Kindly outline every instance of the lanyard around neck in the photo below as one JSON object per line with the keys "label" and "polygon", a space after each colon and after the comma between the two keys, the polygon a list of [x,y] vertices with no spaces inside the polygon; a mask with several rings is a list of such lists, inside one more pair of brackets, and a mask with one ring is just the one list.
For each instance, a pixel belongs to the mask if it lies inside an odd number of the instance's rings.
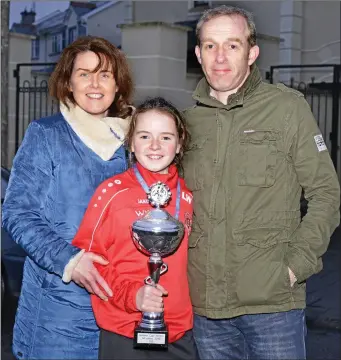
{"label": "lanyard around neck", "polygon": [[[149,188],[138,169],[136,165],[137,164],[133,164],[133,169],[136,177],[142,187],[147,194],[149,192]],[[178,178],[177,182],[177,186],[176,205],[175,216],[173,216],[177,219],[179,218],[180,206],[180,196],[181,192],[180,179]]]}

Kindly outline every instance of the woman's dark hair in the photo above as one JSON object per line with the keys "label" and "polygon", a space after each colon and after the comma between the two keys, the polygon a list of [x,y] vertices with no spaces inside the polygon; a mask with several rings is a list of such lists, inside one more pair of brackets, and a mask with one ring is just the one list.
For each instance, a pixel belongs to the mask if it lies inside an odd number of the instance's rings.
{"label": "woman's dark hair", "polygon": [[[132,117],[126,138],[126,145],[130,151],[133,137],[136,127],[138,118],[140,114],[145,113],[149,111],[156,111],[170,116],[174,120],[181,145],[180,151],[175,157],[174,161],[179,171],[183,172],[182,165],[182,159],[190,141],[190,137],[183,114],[172,104],[163,98],[161,97],[157,97],[148,99],[137,107]],[[135,161],[135,157],[131,157],[131,162]]]}
{"label": "woman's dark hair", "polygon": [[77,55],[89,51],[93,52],[98,56],[99,62],[97,66],[93,71],[94,73],[103,68],[108,68],[112,67],[113,74],[118,88],[113,104],[109,107],[108,116],[126,117],[131,115],[132,109],[130,106],[133,89],[133,84],[129,66],[124,54],[116,47],[104,38],[92,36],[80,37],[64,49],[58,62],[54,70],[49,79],[49,94],[67,106],[68,101],[75,105],[76,103],[72,93],[69,89],[70,81],[75,60]]}

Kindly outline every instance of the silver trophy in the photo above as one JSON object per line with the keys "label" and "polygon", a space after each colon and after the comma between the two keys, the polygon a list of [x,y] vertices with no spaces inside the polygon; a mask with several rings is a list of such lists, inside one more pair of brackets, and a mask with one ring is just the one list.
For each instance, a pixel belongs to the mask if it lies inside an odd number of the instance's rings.
{"label": "silver trophy", "polygon": [[[149,256],[148,264],[149,272],[149,276],[145,278],[145,284],[155,286],[159,282],[160,276],[168,270],[167,265],[163,262],[162,258],[171,254],[177,249],[184,235],[184,227],[182,223],[173,217],[166,211],[160,208],[167,204],[171,196],[168,186],[161,182],[157,182],[149,188],[147,195],[150,204],[156,208],[151,210],[142,218],[136,221],[132,225],[132,234],[133,240],[137,248],[143,253]],[[168,345],[168,333],[167,326],[164,321],[164,312],[143,312],[141,321],[137,324],[134,334],[134,348],[140,348],[167,349]]]}

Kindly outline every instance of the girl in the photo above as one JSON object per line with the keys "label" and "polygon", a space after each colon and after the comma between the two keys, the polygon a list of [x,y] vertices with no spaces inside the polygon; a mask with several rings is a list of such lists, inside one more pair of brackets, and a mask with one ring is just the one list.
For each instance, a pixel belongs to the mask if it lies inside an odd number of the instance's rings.
{"label": "girl", "polygon": [[[113,295],[105,302],[94,295],[91,299],[96,320],[101,330],[100,337],[100,359],[191,359],[198,358],[192,334],[192,312],[187,277],[187,258],[188,236],[191,228],[192,212],[192,196],[178,172],[188,140],[188,133],[182,116],[176,108],[162,98],[156,98],[147,101],[138,107],[133,116],[127,136],[127,144],[132,156],[133,166],[129,170],[102,183],[91,200],[78,232],[73,241],[73,245],[102,256],[109,261],[109,266],[98,266],[98,270],[111,288]],[[177,251],[167,257],[168,271],[160,277],[160,283],[155,287],[144,285],[144,278],[148,275],[147,256],[137,250],[130,233],[130,227],[135,220],[142,217],[152,208],[147,199],[146,192],[143,187],[143,181],[149,187],[158,181],[165,183],[170,189],[172,194],[171,199],[166,209],[171,215],[175,215],[177,195],[180,195],[179,220],[185,224],[185,235]],[[134,328],[141,318],[141,312],[160,312],[164,310],[165,321],[168,326],[169,350],[162,353],[152,350],[133,349]],[[179,179],[180,193],[177,185]]]}

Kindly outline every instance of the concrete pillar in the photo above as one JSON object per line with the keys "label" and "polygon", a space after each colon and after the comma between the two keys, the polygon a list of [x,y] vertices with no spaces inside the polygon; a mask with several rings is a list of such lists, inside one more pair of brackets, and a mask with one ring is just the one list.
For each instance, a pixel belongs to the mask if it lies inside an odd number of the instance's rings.
{"label": "concrete pillar", "polygon": [[130,0],[131,1],[126,0],[125,3],[126,13],[126,17],[124,23],[126,24],[130,24],[134,22],[134,16],[135,18],[134,10],[135,6],[134,1]]}
{"label": "concrete pillar", "polygon": [[[303,21],[302,13],[303,11],[303,5],[301,1],[286,0],[281,2],[280,13],[280,38],[283,39],[280,46],[280,65],[294,65],[301,64],[302,29]],[[289,83],[291,76],[295,77],[296,82],[300,80],[300,73],[299,69],[294,69],[292,70],[281,70],[279,80],[286,83]]]}
{"label": "concrete pillar", "polygon": [[186,89],[186,81],[187,33],[190,29],[186,27],[162,22],[145,22],[119,25],[122,33],[122,49],[127,56],[133,73],[135,88],[135,92],[134,103],[137,104],[143,101],[148,97],[161,96],[170,101],[176,106],[182,108],[188,105],[191,101],[191,91]]}

